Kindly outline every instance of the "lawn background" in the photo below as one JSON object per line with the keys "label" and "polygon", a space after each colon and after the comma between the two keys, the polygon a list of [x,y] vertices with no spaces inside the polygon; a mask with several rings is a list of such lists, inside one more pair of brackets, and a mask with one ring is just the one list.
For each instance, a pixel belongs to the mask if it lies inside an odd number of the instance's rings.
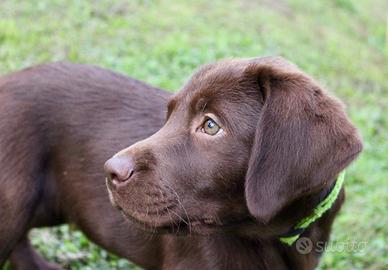
{"label": "lawn background", "polygon": [[[0,0],[0,75],[35,64],[65,59],[76,62],[96,64],[128,75],[165,89],[176,91],[199,65],[223,58],[271,55],[281,55],[293,61],[346,103],[348,112],[353,122],[360,128],[365,143],[363,155],[348,169],[346,183],[347,201],[334,225],[332,237],[333,243],[353,241],[368,242],[362,251],[327,252],[321,263],[321,269],[382,269],[388,265],[388,159],[388,0],[356,0],[300,1],[296,0],[262,1],[243,0],[239,1],[201,0],[193,1],[173,0],[153,1],[115,0],[75,1],[42,0],[38,1]],[[118,259],[93,245],[79,232],[67,226],[52,230],[33,230],[31,237],[33,243],[45,256],[69,269],[132,269],[124,259]]]}

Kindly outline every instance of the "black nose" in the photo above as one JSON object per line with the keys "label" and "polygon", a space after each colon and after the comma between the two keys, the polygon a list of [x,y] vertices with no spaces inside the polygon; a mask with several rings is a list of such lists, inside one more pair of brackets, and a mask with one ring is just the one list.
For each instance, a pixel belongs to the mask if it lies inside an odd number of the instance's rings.
{"label": "black nose", "polygon": [[105,163],[104,168],[105,171],[110,179],[115,185],[118,181],[118,183],[122,183],[127,181],[131,178],[134,173],[134,166],[132,158],[129,156],[114,156]]}

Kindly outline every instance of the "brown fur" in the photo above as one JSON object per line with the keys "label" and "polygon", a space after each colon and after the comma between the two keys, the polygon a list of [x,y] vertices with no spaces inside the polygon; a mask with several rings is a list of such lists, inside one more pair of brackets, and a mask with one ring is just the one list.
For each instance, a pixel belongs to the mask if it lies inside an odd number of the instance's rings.
{"label": "brown fur", "polygon": [[151,87],[133,79],[91,66],[63,63],[56,63],[34,67],[0,78],[0,257],[0,270],[6,258],[10,257],[13,269],[47,269],[32,266],[41,264],[42,259],[33,252],[25,238],[29,229],[35,227],[52,226],[65,223],[72,223],[79,227],[93,242],[118,255],[132,260],[136,263],[149,268],[157,263],[160,256],[159,252],[160,240],[130,226],[118,211],[111,206],[105,184],[103,164],[117,150],[149,136],[162,126],[165,115],[165,107],[169,93]]}
{"label": "brown fur", "polygon": [[[74,223],[99,245],[148,269],[314,269],[321,255],[314,251],[305,256],[278,241],[278,236],[287,232],[299,220],[310,213],[319,200],[320,195],[327,192],[338,173],[350,163],[361,150],[361,142],[355,129],[346,117],[341,103],[326,94],[312,79],[281,58],[258,58],[224,61],[202,67],[175,96],[171,97],[164,126],[165,106],[170,95],[139,82],[98,68],[63,63],[40,66],[0,78],[0,166],[2,173],[0,180],[0,264],[10,255],[15,269],[27,269],[22,262],[36,263],[42,270],[51,267],[31,249],[25,236],[30,228],[68,223]],[[343,201],[343,191],[332,209],[303,233],[315,243],[328,241],[331,224]],[[110,206],[101,171],[102,163],[113,153],[127,145],[133,145],[121,151],[105,164],[110,176],[107,182],[112,202],[131,221],[126,223],[119,212]],[[213,116],[224,130],[220,135],[210,136],[200,131],[205,115]]]}

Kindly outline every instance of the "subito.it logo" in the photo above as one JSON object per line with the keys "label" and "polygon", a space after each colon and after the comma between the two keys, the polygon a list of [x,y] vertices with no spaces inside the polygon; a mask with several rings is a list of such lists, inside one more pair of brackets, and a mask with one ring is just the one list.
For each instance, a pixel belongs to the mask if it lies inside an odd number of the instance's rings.
{"label": "subito.it logo", "polygon": [[309,238],[305,237],[302,237],[298,239],[295,244],[296,249],[300,254],[305,255],[311,252],[313,248],[313,244],[311,240]]}

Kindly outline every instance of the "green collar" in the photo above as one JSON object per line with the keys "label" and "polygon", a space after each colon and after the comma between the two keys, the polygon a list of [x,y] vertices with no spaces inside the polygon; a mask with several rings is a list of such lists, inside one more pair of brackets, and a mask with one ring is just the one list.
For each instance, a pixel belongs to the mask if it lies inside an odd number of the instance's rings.
{"label": "green collar", "polygon": [[279,238],[281,242],[290,246],[296,241],[308,226],[317,220],[326,212],[332,207],[338,196],[343,185],[345,177],[345,171],[342,171],[338,176],[334,186],[330,192],[314,209],[313,213],[308,216],[304,218],[293,228],[296,232],[292,235]]}

